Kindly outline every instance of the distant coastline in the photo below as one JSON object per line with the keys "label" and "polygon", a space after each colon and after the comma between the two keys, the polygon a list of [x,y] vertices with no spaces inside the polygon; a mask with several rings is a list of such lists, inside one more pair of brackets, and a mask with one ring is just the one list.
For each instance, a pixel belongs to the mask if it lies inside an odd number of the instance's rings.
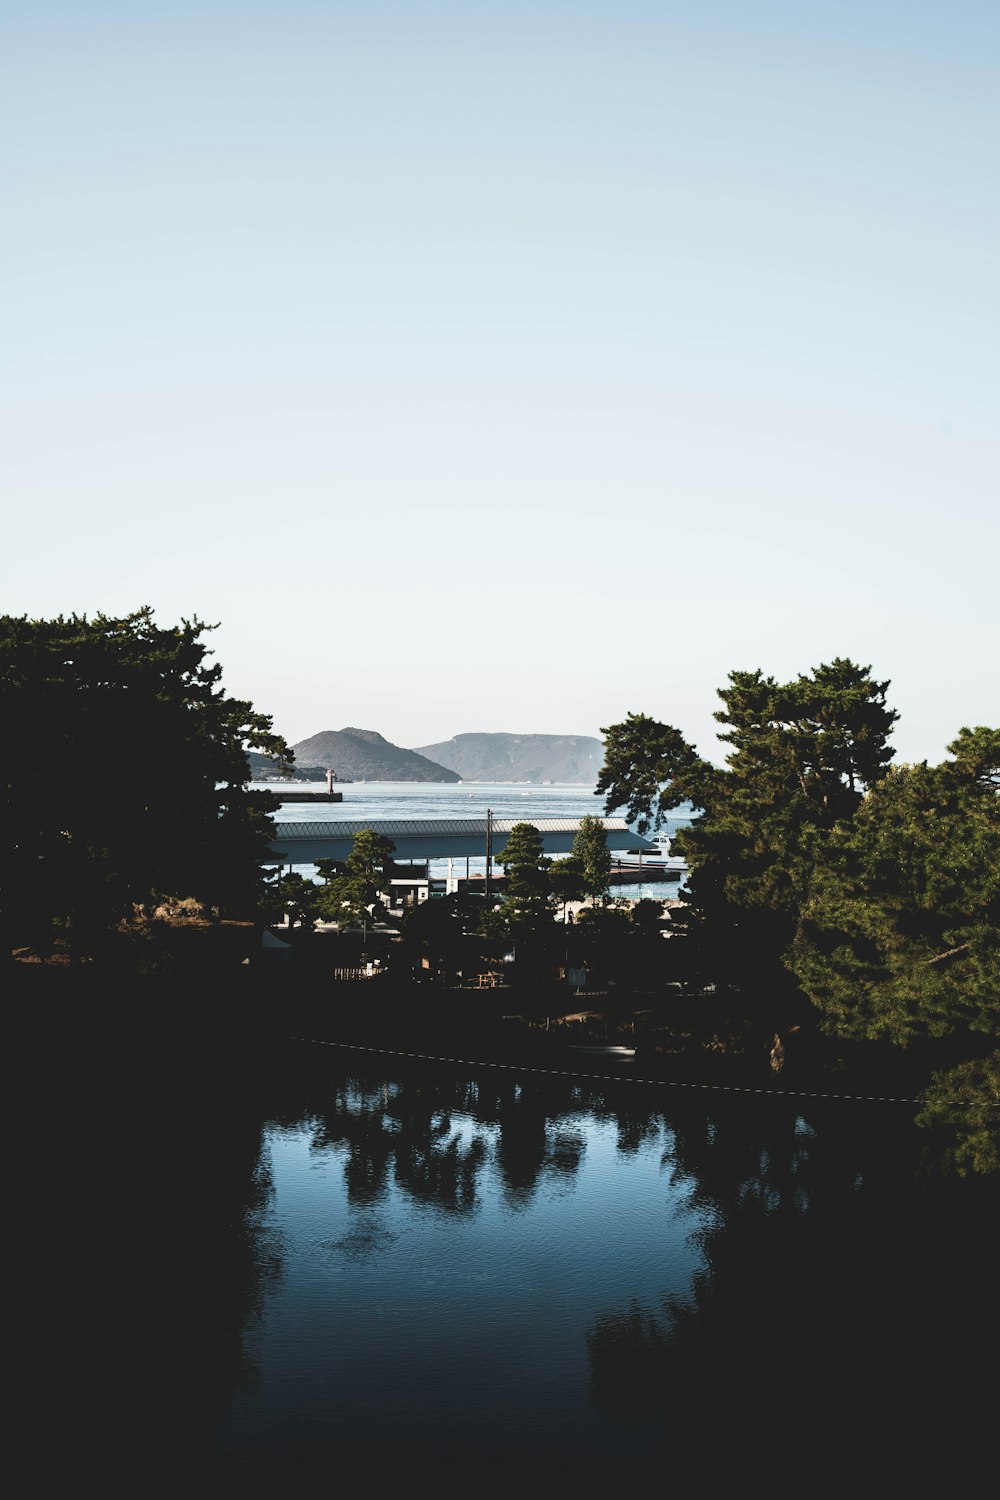
{"label": "distant coastline", "polygon": [[439,744],[410,749],[393,744],[376,731],[351,727],[324,731],[290,745],[294,760],[286,776],[270,758],[256,751],[247,754],[252,777],[267,783],[325,781],[331,775],[337,785],[377,782],[556,786],[563,785],[593,786],[603,763],[603,742],[593,736],[495,732],[461,734]]}

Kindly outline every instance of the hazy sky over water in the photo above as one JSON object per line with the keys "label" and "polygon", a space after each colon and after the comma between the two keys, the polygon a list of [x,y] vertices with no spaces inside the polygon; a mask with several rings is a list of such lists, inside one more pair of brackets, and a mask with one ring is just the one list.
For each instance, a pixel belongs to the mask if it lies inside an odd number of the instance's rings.
{"label": "hazy sky over water", "polygon": [[211,639],[231,693],[250,698],[292,743],[328,727],[361,726],[413,747],[473,729],[591,734],[637,710],[675,724],[715,759],[715,690],[735,667],[787,677],[844,654],[890,679],[899,759],[939,759],[962,724],[999,723],[1000,235],[1000,10],[995,3],[746,3],[358,0],[182,0],[149,4],[7,0],[0,19],[3,323],[0,357],[3,612],[39,616],[152,608],[163,625],[191,616],[221,624]]}

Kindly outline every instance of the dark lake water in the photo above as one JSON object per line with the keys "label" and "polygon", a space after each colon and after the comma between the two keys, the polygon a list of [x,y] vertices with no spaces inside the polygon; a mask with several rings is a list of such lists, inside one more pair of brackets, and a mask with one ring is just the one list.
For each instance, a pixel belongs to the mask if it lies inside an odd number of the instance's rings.
{"label": "dark lake water", "polygon": [[[424,1061],[296,1040],[276,1023],[257,1041],[201,1035],[189,996],[190,1034],[147,1026],[125,1065],[88,1072],[100,1089],[50,1090],[34,1131],[43,1143],[31,1223],[48,1301],[36,1352],[53,1436],[84,1425],[90,1464],[127,1465],[127,1485],[206,1483],[212,1493],[340,1494],[360,1483],[430,1482],[439,1494],[517,1484],[530,1495],[562,1482],[577,1494],[695,1482],[704,1493],[751,1473],[766,1487],[813,1494],[834,1477],[880,1489],[932,1475],[969,1488],[995,1432],[996,1195],[924,1177],[908,1105],[644,1084],[610,1064],[599,1076],[548,1076],[530,1069]],[[38,1462],[62,1462],[50,1444]]]}

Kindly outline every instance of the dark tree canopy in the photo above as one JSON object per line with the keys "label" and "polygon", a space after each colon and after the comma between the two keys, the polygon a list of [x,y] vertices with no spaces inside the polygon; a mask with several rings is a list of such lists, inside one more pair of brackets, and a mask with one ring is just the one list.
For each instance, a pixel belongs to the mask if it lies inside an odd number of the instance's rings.
{"label": "dark tree canopy", "polygon": [[580,869],[584,897],[603,901],[607,897],[610,885],[612,865],[611,853],[607,844],[607,836],[603,821],[599,818],[588,815],[581,819],[578,830],[574,838],[571,856]]}
{"label": "dark tree canopy", "polygon": [[224,915],[254,915],[262,886],[261,864],[273,826],[269,814],[277,801],[267,793],[249,793],[248,747],[290,761],[290,753],[268,718],[220,688],[221,667],[210,663],[203,636],[210,627],[197,620],[160,628],[148,606],[122,618],[74,616],[46,620],[0,617],[0,704],[3,710],[3,824],[7,836],[1,896],[6,946],[49,940],[54,928],[63,928],[83,952],[120,919],[165,897],[192,898]]}
{"label": "dark tree canopy", "polygon": [[552,862],[544,853],[543,841],[539,832],[532,824],[521,822],[514,825],[501,852],[495,856],[504,869],[505,885],[502,914],[511,932],[526,932],[551,923],[552,912],[550,871]]}
{"label": "dark tree canopy", "polygon": [[941,1037],[963,1030],[996,1035],[1000,1012],[1000,730],[965,730],[949,748],[953,759],[938,766],[910,765],[895,769],[871,790],[851,820],[841,822],[817,850],[813,879],[788,962],[834,1034],[850,1037],[887,1038],[904,1047],[918,1037]]}
{"label": "dark tree canopy", "polygon": [[319,893],[318,908],[323,917],[342,925],[359,924],[369,920],[381,920],[387,913],[386,897],[391,879],[392,856],[396,844],[371,829],[361,829],[354,836],[351,852],[341,868],[332,861],[320,860],[318,868],[327,878]]}
{"label": "dark tree canopy", "polygon": [[839,658],[783,685],[757,671],[731,673],[716,716],[729,749],[724,768],[704,763],[676,730],[637,714],[604,731],[609,756],[598,783],[608,813],[624,806],[632,819],[656,826],[685,799],[701,812],[673,841],[691,869],[682,931],[692,974],[736,988],[760,1009],[789,1004],[809,1009],[827,1035],[846,1040],[931,1045],[943,1065],[925,1091],[921,1122],[947,1139],[939,1154],[959,1171],[995,1171],[1000,1165],[997,1037],[1000,1032],[1000,730],[962,729],[944,764],[894,767],[888,739],[897,716],[886,704],[887,683],[872,679],[870,669]]}
{"label": "dark tree canopy", "polygon": [[549,872],[549,890],[560,902],[591,900],[606,901],[610,886],[612,859],[603,822],[600,818],[588,815],[582,818],[570,852],[567,856],[553,860]]}
{"label": "dark tree canopy", "polygon": [[711,784],[716,775],[715,768],[703,760],[677,729],[640,714],[629,713],[623,723],[603,728],[605,758],[595,788],[596,794],[604,796],[606,813],[623,809],[629,821],[635,823],[640,834],[660,828],[666,815],[686,800],[699,810],[706,805]]}
{"label": "dark tree canopy", "polygon": [[719,737],[730,747],[724,769],[703,760],[675,729],[637,714],[603,731],[609,755],[597,784],[608,813],[623,806],[641,830],[661,825],[667,813],[687,800],[701,815],[675,837],[675,847],[688,861],[692,933],[699,922],[713,927],[711,950],[719,979],[735,979],[737,971],[727,972],[726,957],[732,958],[743,978],[779,989],[788,982],[780,959],[794,933],[799,911],[808,891],[816,840],[859,805],[865,789],[884,775],[894,753],[886,743],[897,714],[885,706],[888,683],[872,680],[870,669],[839,658],[783,685],[757,671],[734,671],[719,695],[723,706],[713,715],[723,727]]}
{"label": "dark tree canopy", "polygon": [[819,849],[810,894],[786,960],[832,1035],[854,1039],[888,1040],[903,1048],[925,1039],[941,1042],[943,1055],[961,1059],[936,1073],[921,1122],[951,1136],[943,1152],[959,1172],[1000,1169],[1000,1053],[993,1049],[1000,1034],[1000,729],[963,729],[949,749],[953,758],[937,766],[915,765],[896,768],[872,789],[851,820],[841,823]]}
{"label": "dark tree canopy", "polygon": [[319,896],[321,888],[317,883],[295,872],[286,872],[276,876],[273,883],[269,883],[262,903],[262,915],[267,922],[277,924],[287,917],[290,926],[294,927],[297,923],[310,930],[321,915]]}

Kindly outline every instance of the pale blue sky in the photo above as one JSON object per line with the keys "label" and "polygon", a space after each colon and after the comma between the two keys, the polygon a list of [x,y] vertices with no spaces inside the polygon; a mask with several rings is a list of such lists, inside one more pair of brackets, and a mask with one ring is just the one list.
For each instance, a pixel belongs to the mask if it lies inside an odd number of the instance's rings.
{"label": "pale blue sky", "polygon": [[212,639],[229,692],[250,698],[290,740],[353,724],[413,747],[473,729],[591,734],[637,710],[676,724],[713,759],[715,691],[734,667],[787,677],[844,654],[891,680],[899,759],[939,759],[962,724],[1000,723],[998,651],[1000,6],[983,3],[486,3],[205,0],[156,4],[6,0],[0,24],[3,207],[0,479],[5,521],[0,608],[9,614],[122,613],[149,603],[164,625],[189,616],[221,622]]}

